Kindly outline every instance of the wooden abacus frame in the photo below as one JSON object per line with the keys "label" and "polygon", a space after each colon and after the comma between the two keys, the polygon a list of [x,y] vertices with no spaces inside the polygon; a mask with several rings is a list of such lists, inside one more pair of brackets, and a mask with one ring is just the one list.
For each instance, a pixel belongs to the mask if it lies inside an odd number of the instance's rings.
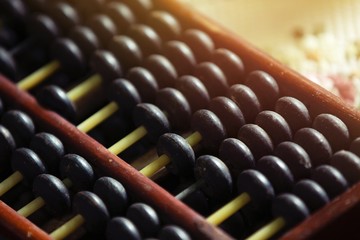
{"label": "wooden abacus frame", "polygon": [[[29,114],[41,129],[53,133],[63,141],[68,150],[79,154],[90,160],[97,170],[121,181],[131,194],[154,207],[171,221],[185,228],[194,237],[204,239],[230,239],[230,237],[220,229],[208,224],[206,220],[160,187],[123,161],[109,152],[101,145],[87,135],[81,132],[74,126],[56,114],[41,107],[32,96],[20,90],[8,80],[0,76],[0,94],[6,103],[24,111]],[[345,105],[342,100],[304,78],[263,53],[213,21],[175,0],[155,0],[156,9],[163,9],[170,12],[177,17],[184,27],[198,28],[209,34],[217,46],[227,48],[239,55],[243,60],[246,72],[254,70],[263,70],[274,76],[280,87],[281,95],[296,97],[306,105],[312,117],[322,113],[331,113],[342,119],[349,128],[351,140],[360,135],[360,112]],[[311,239],[343,237],[346,230],[347,236],[355,235],[357,228],[355,220],[360,219],[360,184],[357,184],[282,237],[282,239]],[[13,238],[42,239],[51,239],[48,235],[25,218],[20,216],[12,209],[0,201],[0,229]]]}

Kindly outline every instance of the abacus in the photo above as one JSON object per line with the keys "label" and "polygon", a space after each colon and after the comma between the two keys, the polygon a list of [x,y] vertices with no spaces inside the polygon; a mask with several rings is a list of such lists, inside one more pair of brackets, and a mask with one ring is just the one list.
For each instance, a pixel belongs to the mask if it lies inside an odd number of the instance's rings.
{"label": "abacus", "polygon": [[1,165],[0,202],[0,227],[2,236],[13,239],[175,239],[267,239],[271,238],[294,239],[331,239],[355,236],[359,217],[360,181],[360,114],[336,97],[267,56],[214,22],[174,0],[93,0],[87,1],[1,0],[0,59],[0,149]]}

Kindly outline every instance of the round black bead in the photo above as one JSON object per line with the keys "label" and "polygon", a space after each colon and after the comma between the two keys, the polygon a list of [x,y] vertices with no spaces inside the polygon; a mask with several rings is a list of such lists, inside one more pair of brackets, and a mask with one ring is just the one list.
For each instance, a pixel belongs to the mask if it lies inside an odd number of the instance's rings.
{"label": "round black bead", "polygon": [[244,171],[240,173],[237,179],[237,186],[239,194],[246,193],[250,196],[251,202],[252,205],[259,209],[262,209],[268,207],[273,199],[275,194],[272,186],[268,179],[260,172],[255,170],[250,169]]}
{"label": "round black bead", "polygon": [[108,222],[106,229],[106,239],[109,240],[118,240],[120,236],[122,240],[141,240],[142,238],[138,230],[134,224],[128,219],[123,217],[115,217]]}
{"label": "round black bead", "polygon": [[150,103],[154,102],[156,94],[159,89],[157,82],[153,75],[146,69],[142,67],[137,67],[130,69],[127,75],[127,79],[135,86],[137,90],[140,95],[143,102]]}
{"label": "round black bead", "polygon": [[258,99],[254,92],[248,87],[244,85],[240,84],[236,84],[232,86],[231,86],[229,91],[229,95],[232,100],[237,104],[243,113],[245,119],[247,123],[251,123],[254,122],[255,118],[262,108]]}
{"label": "round black bead", "polygon": [[252,71],[248,76],[246,80],[246,85],[252,89],[256,95],[259,100],[263,110],[269,109],[273,108],[275,103],[279,97],[279,87],[277,83],[273,77],[267,73],[262,71]]}
{"label": "round black bead", "polygon": [[145,25],[137,24],[130,27],[127,33],[127,35],[135,41],[139,46],[142,52],[145,57],[150,55],[153,54],[159,53],[161,51],[161,47],[162,41],[158,34],[150,27]]}
{"label": "round black bead", "polygon": [[292,133],[290,128],[288,124],[282,116],[275,112],[266,110],[259,113],[256,118],[255,123],[265,130],[268,133],[271,138],[274,145],[275,146],[276,146],[280,143],[286,141],[290,141],[292,138]]}
{"label": "round black bead", "polygon": [[101,75],[102,79],[107,82],[110,82],[117,78],[122,77],[123,74],[122,67],[115,57],[110,51],[102,50],[98,50],[92,55],[91,60],[91,66],[94,71]]}
{"label": "round black bead", "polygon": [[304,202],[298,197],[292,194],[286,194],[288,193],[280,195],[276,197],[272,205],[272,212],[274,217],[281,217],[285,220],[286,224],[286,228],[290,228],[294,226],[305,219],[310,215],[309,211]]}
{"label": "round black bead", "polygon": [[261,157],[266,155],[271,154],[274,148],[273,144],[269,136],[262,128],[257,125],[253,124],[246,124],[240,128],[237,138],[247,145],[256,160],[260,159]]}
{"label": "round black bead", "polygon": [[194,152],[192,148],[184,138],[176,134],[170,133],[166,133],[160,137],[157,144],[157,152],[159,156],[164,154],[168,156],[171,160],[171,164],[168,164],[167,167],[169,171],[176,175],[190,175],[194,166],[195,156]]}
{"label": "round black bead", "polygon": [[110,17],[103,14],[99,14],[91,18],[87,25],[89,28],[93,30],[96,35],[103,46],[106,46],[112,38],[113,36],[117,34],[117,30],[118,31],[116,26]]}
{"label": "round black bead", "polygon": [[32,139],[30,143],[30,148],[35,152],[36,152],[42,161],[44,161],[47,168],[49,172],[53,172],[57,170],[59,165],[59,159],[63,156],[65,151],[62,142],[55,136],[49,133],[42,132],[35,135]]}
{"label": "round black bead", "polygon": [[21,111],[17,110],[10,110],[3,114],[1,121],[1,124],[8,129],[11,133],[16,143],[16,146],[19,147],[23,146],[27,146],[31,139],[35,133],[35,128],[34,124],[32,120],[28,115]]}
{"label": "round black bead", "polygon": [[140,126],[140,125],[145,127],[148,132],[147,136],[151,141],[156,142],[161,135],[165,133],[170,132],[170,124],[166,116],[165,115],[159,108],[152,104],[141,103],[136,106],[133,112],[133,118],[135,125]]}
{"label": "round black bead", "polygon": [[165,113],[173,129],[183,130],[187,129],[190,123],[191,113],[191,109],[189,104],[187,100],[181,92],[173,88],[165,88],[158,91],[155,102],[158,107]]}
{"label": "round black bead", "polygon": [[45,44],[47,45],[60,36],[60,31],[57,24],[53,21],[53,19],[46,15],[40,14],[36,14],[32,16],[31,16],[29,20],[30,21],[29,26],[29,31],[31,35],[36,37],[38,41],[42,42],[41,43],[41,44]]}
{"label": "round black bead", "polygon": [[5,49],[1,47],[0,48],[0,70],[1,74],[7,77],[12,80],[14,80],[16,79],[17,71],[17,66],[15,61],[9,52]]}
{"label": "round black bead", "polygon": [[72,1],[75,7],[81,14],[83,19],[87,19],[91,17],[95,14],[99,12],[100,8],[101,9],[105,2],[105,0],[89,0],[85,2],[81,1]]}
{"label": "round black bead", "polygon": [[197,110],[193,115],[191,119],[191,127],[194,131],[198,131],[202,137],[201,145],[207,149],[211,152],[217,152],[219,147],[221,143],[226,137],[226,131],[223,125],[218,117],[214,113],[210,111],[205,109]]}
{"label": "round black bead", "polygon": [[131,8],[131,9],[135,14],[137,18],[143,18],[146,16],[148,16],[148,14],[153,7],[153,1],[149,0],[123,0],[122,2]]}
{"label": "round black bead", "polygon": [[307,108],[302,102],[295,98],[286,96],[281,98],[277,100],[275,107],[275,111],[281,115],[287,122],[292,130],[293,133],[302,128],[307,127],[311,125],[311,118],[309,112]]}
{"label": "round black bead", "polygon": [[186,231],[185,231],[181,228],[175,225],[167,225],[161,229],[158,236],[159,238],[159,240],[191,240],[191,238]]}
{"label": "round black bead", "polygon": [[46,204],[46,208],[53,214],[60,216],[69,210],[71,205],[70,195],[68,190],[61,180],[56,177],[52,175],[46,174],[42,174],[37,176],[34,180],[33,185],[33,191],[35,195],[39,196],[44,200]]}
{"label": "round black bead", "polygon": [[0,13],[4,19],[9,18],[13,21],[20,23],[24,23],[28,14],[28,10],[26,6],[22,0],[11,0],[9,1],[1,1],[0,4]]}
{"label": "round black bead", "polygon": [[139,93],[133,84],[129,81],[125,79],[116,79],[109,84],[108,96],[109,94],[109,99],[116,102],[120,105],[122,110],[126,112],[130,111],[138,104],[142,102]]}
{"label": "round black bead", "polygon": [[323,165],[318,167],[312,172],[312,179],[320,185],[326,192],[330,199],[332,199],[336,197],[342,193],[348,188],[348,184],[346,180],[342,174],[335,168],[331,166],[327,165]]}
{"label": "round black bead", "polygon": [[118,32],[125,32],[128,28],[130,26],[136,22],[136,18],[131,9],[126,5],[120,2],[108,2],[104,7],[104,14],[110,17],[114,22],[118,29]]}
{"label": "round black bead", "polygon": [[176,80],[175,84],[175,88],[179,90],[185,97],[189,103],[191,107],[192,112],[194,112],[200,109],[206,108],[208,105],[210,101],[210,97],[206,88],[202,82],[197,78],[189,75],[188,75],[180,77]]}
{"label": "round black bead", "polygon": [[71,30],[69,34],[69,38],[73,40],[78,47],[79,47],[85,58],[86,59],[90,58],[95,51],[101,47],[101,45],[97,37],[91,29],[87,27],[81,26],[76,26]]}
{"label": "round black bead", "polygon": [[267,155],[258,160],[257,164],[256,165],[256,169],[267,177],[267,178],[271,183],[276,193],[280,193],[292,191],[291,190],[294,183],[294,179],[293,175],[287,165],[279,158],[275,156],[269,155]]}
{"label": "round black bead", "polygon": [[110,215],[115,216],[123,214],[128,205],[128,198],[126,190],[120,182],[112,178],[108,177],[101,177],[95,182],[94,187],[94,193],[98,195],[102,200],[105,204],[110,214]]}
{"label": "round black bead", "polygon": [[326,138],[318,131],[312,128],[302,128],[295,133],[293,141],[303,147],[310,157],[313,166],[317,166],[328,163],[329,160],[332,154],[332,150],[330,145]]}
{"label": "round black bead", "polygon": [[331,114],[319,114],[314,120],[313,124],[313,128],[317,130],[325,136],[331,146],[331,147],[334,152],[347,148],[348,145],[350,140],[350,134],[348,129],[344,122],[337,117]]}
{"label": "round black bead", "polygon": [[63,178],[68,178],[71,182],[73,187],[77,190],[85,190],[90,188],[94,182],[95,176],[93,169],[89,163],[82,157],[76,154],[67,154],[60,158],[60,173]]}
{"label": "round black bead", "polygon": [[66,92],[59,87],[54,85],[50,85],[44,87],[37,92],[37,96],[36,96],[39,103],[43,106],[56,112],[63,117],[69,120],[70,121],[74,121],[76,118],[76,108],[72,101],[67,96]]}
{"label": "round black bead", "polygon": [[282,160],[288,167],[296,180],[309,177],[311,172],[311,169],[313,166],[309,156],[305,150],[299,145],[293,142],[286,141],[281,143],[275,148],[274,153],[274,154]]}
{"label": "round black bead", "polygon": [[164,44],[163,51],[164,56],[169,59],[176,69],[177,72],[179,76],[182,76],[187,74],[191,74],[196,64],[196,60],[194,55],[192,51],[185,43],[178,41],[169,41]]}
{"label": "round black bead", "polygon": [[150,207],[150,206],[143,203],[134,203],[128,208],[126,216],[129,220],[133,222],[136,227],[137,227],[143,238],[150,237],[156,235],[160,228],[161,227],[160,220],[157,214],[154,209]]}
{"label": "round black bead", "polygon": [[360,137],[359,137],[355,139],[354,139],[351,144],[350,147],[350,151],[354,153],[358,156],[360,156]]}
{"label": "round black bead", "polygon": [[212,98],[218,96],[226,95],[228,90],[228,85],[226,77],[222,71],[218,66],[213,63],[209,62],[204,62],[197,65],[194,70],[194,76],[201,80],[202,82],[206,87],[209,93]]}
{"label": "round black bead", "polygon": [[10,131],[5,127],[1,125],[0,126],[0,163],[3,164],[7,165],[9,161],[9,159],[12,153],[16,147],[16,144],[14,139]]}
{"label": "round black bead", "polygon": [[137,43],[132,39],[126,36],[119,35],[121,36],[114,36],[109,45],[109,50],[115,55],[117,59],[121,64],[121,65],[126,73],[130,68],[135,67],[140,65],[143,58],[142,52],[141,51]]}
{"label": "round black bead", "polygon": [[146,23],[154,29],[161,37],[164,41],[168,41],[176,38],[180,35],[181,31],[181,27],[179,23],[175,17],[168,12],[162,11],[152,11],[149,15],[147,21],[146,19]]}
{"label": "round black bead", "polygon": [[214,51],[212,55],[212,61],[221,68],[225,75],[230,86],[231,85],[238,83],[243,82],[244,68],[244,66],[242,60],[236,54],[232,52],[227,49],[219,48]]}
{"label": "round black bead", "polygon": [[313,212],[319,209],[329,202],[329,199],[326,192],[324,190],[319,184],[312,180],[305,179],[300,181],[295,184],[293,191],[293,193],[301,199],[306,205],[310,212]]}
{"label": "round black bead", "polygon": [[67,32],[67,31],[80,23],[80,18],[76,9],[69,4],[65,2],[61,1],[63,2],[55,2],[49,10],[50,15],[63,32]]}
{"label": "round black bead", "polygon": [[95,194],[91,192],[86,191],[82,191],[77,193],[74,198],[73,202],[73,206],[76,213],[80,214],[85,220],[85,225],[87,229],[92,232],[102,232],[106,229],[106,225],[110,218],[109,213],[103,201]]}
{"label": "round black bead", "polygon": [[221,121],[226,130],[228,136],[230,137],[234,137],[238,134],[237,133],[241,126],[245,125],[245,120],[243,115],[241,111],[237,105],[230,99],[225,97],[220,96],[215,98],[211,100],[209,104],[208,109],[217,115]]}
{"label": "round black bead", "polygon": [[331,157],[330,162],[331,165],[339,170],[343,175],[346,179],[350,186],[356,183],[360,180],[360,159],[358,156],[351,152],[344,150],[342,150],[337,152]]}
{"label": "round black bead", "polygon": [[173,86],[175,83],[176,78],[177,79],[178,75],[175,68],[174,67],[168,59],[161,55],[151,55],[146,59],[144,63],[144,67],[146,68],[152,73],[156,80],[160,88],[169,87]]}
{"label": "round black bead", "polygon": [[209,155],[203,155],[196,159],[194,171],[195,171],[195,176],[198,181],[200,180],[205,181],[201,188],[206,194],[206,195],[219,200],[225,200],[231,197],[232,189],[232,179],[229,170],[225,164],[219,159],[213,156]]}
{"label": "round black bead", "polygon": [[246,169],[250,169],[255,167],[255,160],[249,148],[241,141],[235,138],[226,138],[221,144],[219,150],[219,156],[222,160],[227,166],[231,172],[233,176],[236,176]]}
{"label": "round black bead", "polygon": [[195,29],[188,29],[183,33],[182,40],[184,42],[191,48],[195,56],[198,63],[210,60],[215,48],[214,42],[212,40],[205,32]]}
{"label": "round black bead", "polygon": [[26,180],[30,182],[31,182],[39,175],[47,172],[44,164],[35,152],[30,149],[26,148],[17,148],[13,153],[11,158],[11,162],[12,168],[15,171],[19,171],[24,178]]}

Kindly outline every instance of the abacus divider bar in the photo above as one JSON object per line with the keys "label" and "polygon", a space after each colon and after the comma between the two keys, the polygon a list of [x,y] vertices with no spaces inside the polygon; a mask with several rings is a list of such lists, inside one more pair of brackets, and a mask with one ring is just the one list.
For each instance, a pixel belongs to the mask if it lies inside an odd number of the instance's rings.
{"label": "abacus divider bar", "polygon": [[59,61],[55,60],[51,62],[42,67],[26,77],[17,83],[18,88],[22,90],[26,91],[30,90],[45,80],[59,69],[61,65]]}
{"label": "abacus divider bar", "polygon": [[247,240],[263,240],[271,238],[271,237],[284,227],[286,223],[283,217],[278,217],[263,227],[247,238]]}
{"label": "abacus divider bar", "polygon": [[250,196],[246,193],[242,193],[234,199],[212,214],[207,218],[207,221],[212,224],[216,226],[217,226],[234,214],[238,211],[244,206],[251,201],[251,200]]}
{"label": "abacus divider bar", "polygon": [[95,74],[90,77],[82,82],[80,84],[73,88],[69,91],[67,93],[68,98],[73,102],[75,102],[83,97],[84,95],[100,86],[102,82],[102,78],[99,74]]}
{"label": "abacus divider bar", "polygon": [[52,232],[50,233],[50,237],[51,237],[56,240],[60,240],[65,238],[68,236],[80,227],[85,221],[85,219],[79,214],[75,216],[58,228]]}
{"label": "abacus divider bar", "polygon": [[23,176],[19,171],[15,171],[15,172],[3,181],[0,184],[0,196],[4,195],[7,192],[17,184],[21,181],[23,180]]}
{"label": "abacus divider bar", "polygon": [[203,179],[200,179],[185,189],[175,196],[178,200],[182,200],[197,190],[206,183],[205,182]]}

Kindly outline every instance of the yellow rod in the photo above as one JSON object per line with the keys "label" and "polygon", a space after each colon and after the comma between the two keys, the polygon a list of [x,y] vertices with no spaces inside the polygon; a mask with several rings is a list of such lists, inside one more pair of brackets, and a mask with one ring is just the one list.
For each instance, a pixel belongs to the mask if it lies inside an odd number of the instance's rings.
{"label": "yellow rod", "polygon": [[29,90],[33,88],[45,80],[60,68],[60,62],[54,60],[36,71],[17,83],[18,88],[25,91]]}
{"label": "yellow rod", "polygon": [[277,218],[262,228],[246,239],[251,240],[265,240],[270,238],[281,229],[286,225],[284,218],[280,217],[278,218]]}
{"label": "yellow rod", "polygon": [[99,74],[95,74],[84,81],[75,87],[73,88],[68,92],[67,93],[68,98],[73,102],[75,102],[81,98],[92,90],[95,89],[101,85],[102,81],[102,79],[100,75]]}
{"label": "yellow rod", "polygon": [[77,215],[65,223],[60,227],[51,233],[50,236],[51,237],[55,240],[60,240],[65,238],[68,236],[81,226],[85,221],[85,220],[80,214]]}
{"label": "yellow rod", "polygon": [[77,126],[78,129],[83,132],[86,133],[90,131],[102,122],[109,117],[120,108],[118,106],[115,102],[111,102],[97,112],[81,123]]}
{"label": "yellow rod", "polygon": [[44,206],[45,204],[44,200],[40,197],[38,197],[32,201],[17,211],[18,214],[22,216],[27,217],[29,216]]}
{"label": "yellow rod", "polygon": [[108,149],[110,152],[116,155],[117,155],[138,141],[147,134],[147,131],[145,127],[141,126],[140,126],[129,134],[120,140]]}
{"label": "yellow rod", "polygon": [[192,147],[198,144],[202,139],[202,138],[201,134],[197,131],[196,131],[186,138],[186,140],[189,144]]}
{"label": "yellow rod", "polygon": [[220,209],[208,217],[207,220],[210,223],[217,226],[234,214],[238,211],[250,201],[250,197],[247,193],[243,193],[237,197],[230,202],[225,205]]}
{"label": "yellow rod", "polygon": [[63,184],[67,187],[65,188],[70,188],[72,185],[72,183],[70,179],[66,178],[62,180]]}
{"label": "yellow rod", "polygon": [[163,167],[170,163],[170,160],[168,156],[164,154],[152,162],[142,169],[140,171],[143,175],[150,178],[152,176]]}
{"label": "yellow rod", "polygon": [[18,171],[16,171],[2,182],[0,184],[0,196],[4,195],[7,192],[17,184],[21,181],[23,180],[23,175]]}

